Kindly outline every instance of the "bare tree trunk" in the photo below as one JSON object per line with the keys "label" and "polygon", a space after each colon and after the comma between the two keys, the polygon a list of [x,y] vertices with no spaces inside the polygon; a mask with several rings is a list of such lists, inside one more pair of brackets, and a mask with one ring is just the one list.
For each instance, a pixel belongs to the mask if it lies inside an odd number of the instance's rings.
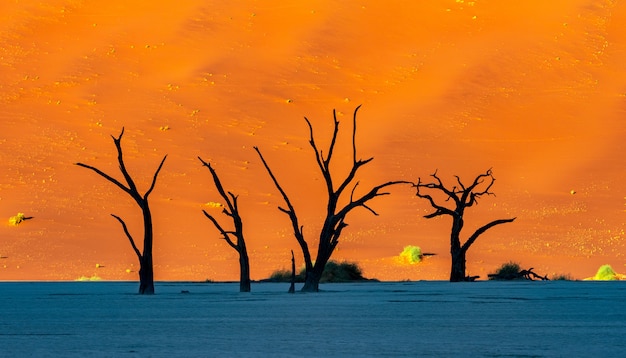
{"label": "bare tree trunk", "polygon": [[249,258],[244,244],[239,256],[240,270],[240,292],[250,292],[251,290],[250,268]]}
{"label": "bare tree trunk", "polygon": [[315,264],[311,270],[306,272],[305,281],[304,285],[301,290],[303,292],[319,292],[319,285],[325,266],[329,259],[327,258],[324,262],[316,261]]}
{"label": "bare tree trunk", "polygon": [[460,238],[460,234],[463,227],[463,221],[462,216],[458,215],[453,216],[453,222],[450,239],[451,245],[451,263],[450,282],[460,282],[465,280],[466,272],[466,256],[461,246]]}
{"label": "bare tree trunk", "polygon": [[452,253],[452,260],[450,278],[450,282],[457,282],[466,281],[466,254],[459,249],[457,251]]}
{"label": "bare tree trunk", "polygon": [[152,252],[153,250],[153,226],[151,214],[147,199],[142,207],[144,226],[144,248],[142,256],[140,259],[140,281],[139,294],[154,294],[154,283],[153,260]]}
{"label": "bare tree trunk", "polygon": [[155,294],[154,284],[154,280],[153,267],[152,257],[145,257],[140,261],[139,279],[140,281],[139,294]]}

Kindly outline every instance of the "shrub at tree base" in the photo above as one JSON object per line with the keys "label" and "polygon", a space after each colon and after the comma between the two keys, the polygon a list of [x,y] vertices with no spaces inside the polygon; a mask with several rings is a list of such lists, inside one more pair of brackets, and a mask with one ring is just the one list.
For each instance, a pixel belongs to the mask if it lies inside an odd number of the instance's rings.
{"label": "shrub at tree base", "polygon": [[[330,260],[326,265],[320,281],[322,283],[342,282],[363,281],[367,281],[371,279],[363,277],[361,268],[359,267],[357,263],[344,261],[340,263]],[[291,271],[284,269],[273,271],[268,279],[262,281],[277,282],[291,282]],[[296,276],[296,282],[304,282],[305,272],[304,267]]]}
{"label": "shrub at tree base", "polygon": [[357,263],[344,261],[340,263],[330,260],[325,266],[320,282],[338,282],[361,281],[366,280],[362,275],[362,271]]}
{"label": "shrub at tree base", "polygon": [[413,264],[418,263],[422,261],[423,255],[420,247],[412,245],[409,245],[404,247],[403,251],[399,254],[399,261],[402,263]]}
{"label": "shrub at tree base", "polygon": [[[275,282],[290,282],[291,278],[291,271],[285,269],[281,269],[273,272],[270,276],[266,281]],[[296,282],[303,282],[303,276],[302,278],[299,274],[297,275],[296,276]]]}

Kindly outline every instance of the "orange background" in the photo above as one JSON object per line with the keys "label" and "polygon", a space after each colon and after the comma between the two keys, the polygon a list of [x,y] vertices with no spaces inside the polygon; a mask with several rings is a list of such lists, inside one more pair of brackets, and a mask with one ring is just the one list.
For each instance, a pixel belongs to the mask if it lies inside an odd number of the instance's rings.
{"label": "orange background", "polygon": [[[625,162],[622,143],[626,136],[626,3],[618,1],[361,1],[248,1],[234,2],[195,0],[138,2],[128,1],[53,0],[49,1],[2,1],[0,14],[0,219],[22,212],[34,218],[16,227],[0,224],[0,280],[70,280],[95,274],[103,279],[136,280],[137,259],[112,213],[123,216],[136,237],[141,238],[140,211],[126,194],[93,173],[73,165],[76,161],[93,165],[120,179],[111,137],[126,128],[123,143],[128,168],[144,192],[162,156],[169,155],[150,201],[155,219],[155,275],[158,280],[237,280],[237,256],[200,211],[211,210],[206,202],[219,201],[207,169],[200,166],[197,155],[214,164],[226,188],[240,196],[254,280],[290,265],[290,249],[300,253],[286,216],[275,208],[283,203],[252,148],[258,145],[296,206],[312,249],[324,210],[324,188],[310,148],[304,115],[313,122],[321,148],[328,144],[334,108],[342,122],[335,174],[342,177],[350,164],[350,118],[355,106],[362,104],[358,124],[358,157],[376,159],[360,171],[360,189],[389,180],[427,179],[435,170],[449,184],[457,174],[466,182],[492,167],[497,180],[492,195],[467,212],[465,234],[493,219],[517,217],[517,221],[489,230],[468,252],[468,274],[483,276],[511,259],[542,274],[571,274],[575,279],[593,275],[600,264],[611,264],[617,272],[624,271]],[[378,217],[365,210],[353,211],[334,258],[360,262],[366,276],[387,280],[448,279],[450,218],[428,220],[421,217],[432,210],[426,201],[416,198],[412,187],[392,187],[392,194],[370,202]],[[414,245],[437,255],[418,265],[401,264],[394,259],[405,245]]]}

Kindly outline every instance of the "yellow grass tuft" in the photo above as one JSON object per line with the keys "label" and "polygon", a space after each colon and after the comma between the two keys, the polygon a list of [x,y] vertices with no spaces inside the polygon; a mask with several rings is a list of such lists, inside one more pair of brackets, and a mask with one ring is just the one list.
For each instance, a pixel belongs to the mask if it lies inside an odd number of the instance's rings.
{"label": "yellow grass tuft", "polygon": [[13,226],[17,226],[26,219],[24,213],[18,213],[18,214],[9,218],[9,224]]}
{"label": "yellow grass tuft", "polygon": [[84,276],[82,276],[76,279],[75,281],[79,281],[83,282],[90,281],[99,281],[103,280],[99,277],[100,276],[94,275],[90,277]]}

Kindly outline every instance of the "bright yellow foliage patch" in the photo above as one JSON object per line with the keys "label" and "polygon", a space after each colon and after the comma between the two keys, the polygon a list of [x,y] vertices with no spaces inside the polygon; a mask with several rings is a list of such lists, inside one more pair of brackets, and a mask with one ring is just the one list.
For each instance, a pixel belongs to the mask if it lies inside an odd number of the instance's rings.
{"label": "bright yellow foliage patch", "polygon": [[9,218],[9,224],[13,226],[18,226],[21,222],[25,220],[25,216],[24,213],[19,213],[15,216],[13,216]]}

